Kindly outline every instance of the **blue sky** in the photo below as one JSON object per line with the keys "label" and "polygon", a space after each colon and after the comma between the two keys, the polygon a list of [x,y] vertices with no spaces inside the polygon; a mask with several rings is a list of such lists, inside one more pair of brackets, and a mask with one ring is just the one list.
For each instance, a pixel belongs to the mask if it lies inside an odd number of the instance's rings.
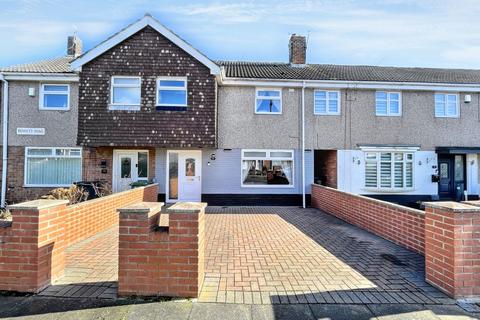
{"label": "blue sky", "polygon": [[480,69],[480,7],[477,0],[369,0],[359,1],[347,0],[235,1],[137,0],[76,1],[38,0],[0,0],[0,66],[22,63],[64,55],[67,36],[75,31],[82,39],[86,50],[148,12],[212,59],[239,60],[288,61],[287,43],[291,33],[309,35],[307,60],[311,63],[352,64],[439,67],[472,68]]}

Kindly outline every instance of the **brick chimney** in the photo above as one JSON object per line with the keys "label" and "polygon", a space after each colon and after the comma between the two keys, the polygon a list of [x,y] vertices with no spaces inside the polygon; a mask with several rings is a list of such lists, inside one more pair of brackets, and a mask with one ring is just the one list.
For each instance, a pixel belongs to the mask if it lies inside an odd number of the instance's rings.
{"label": "brick chimney", "polygon": [[306,37],[300,35],[292,34],[289,41],[289,63],[293,65],[304,65],[306,62],[306,52],[307,46],[306,41]]}
{"label": "brick chimney", "polygon": [[82,43],[81,39],[76,36],[76,34],[72,35],[74,36],[68,36],[67,45],[67,55],[70,56],[78,57],[79,56],[82,54]]}

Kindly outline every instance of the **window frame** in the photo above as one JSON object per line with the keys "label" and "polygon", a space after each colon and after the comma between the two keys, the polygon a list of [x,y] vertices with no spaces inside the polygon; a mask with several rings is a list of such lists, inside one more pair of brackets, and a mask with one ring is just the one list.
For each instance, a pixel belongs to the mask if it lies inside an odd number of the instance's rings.
{"label": "window frame", "polygon": [[[386,192],[396,193],[397,192],[409,192],[415,190],[415,166],[416,150],[395,150],[390,149],[386,150],[363,150],[364,154],[363,157],[364,161],[363,172],[363,178],[364,180],[362,189],[369,191]],[[367,155],[369,154],[375,154],[376,156],[375,162],[376,162],[377,187],[370,187],[366,186],[366,173]],[[390,183],[391,187],[381,187],[381,153],[390,153],[391,155],[390,165],[391,167]],[[401,162],[394,160],[395,153],[401,153],[403,156],[403,160],[401,161],[403,170],[403,176],[402,180],[404,187],[395,187],[395,163]],[[407,176],[406,169],[406,163],[412,163],[412,187],[406,187]],[[412,154],[412,160],[406,160],[407,154]]]}
{"label": "window frame", "polygon": [[[402,107],[402,92],[400,91],[392,91],[379,90],[375,91],[375,115],[379,117],[401,117],[403,112]],[[386,114],[379,114],[377,110],[377,93],[383,93],[381,92],[386,93],[387,97],[386,101],[387,105],[387,107]],[[392,94],[398,94],[399,98],[398,102],[399,104],[399,108],[398,113],[392,113],[391,111],[390,100],[391,102],[390,95]]]}
{"label": "window frame", "polygon": [[[24,154],[24,187],[69,187],[73,184],[27,184],[27,162],[29,158],[81,158],[80,169],[80,177],[82,177],[83,165],[83,151],[81,147],[25,147]],[[57,149],[79,150],[80,153],[79,156],[75,156],[67,155],[69,156],[60,155],[56,155],[56,151]],[[29,155],[28,152],[32,149],[51,150],[51,155]]]}
{"label": "window frame", "polygon": [[[166,76],[164,77],[157,77],[156,82],[156,106],[165,107],[188,107],[188,78],[186,77],[172,77]],[[186,95],[185,104],[160,103],[159,101],[160,81],[162,81],[163,80],[168,81],[172,80],[173,81],[184,81],[184,87],[168,87],[164,86],[162,90],[169,91],[185,91],[185,97]]]}
{"label": "window frame", "polygon": [[[240,170],[240,182],[241,188],[272,188],[287,189],[291,189],[295,188],[295,151],[292,149],[241,149]],[[243,165],[243,160],[276,160],[285,161],[292,160],[292,183],[288,185],[275,184],[267,185],[260,185],[244,184],[242,175]],[[244,154],[246,152],[265,152],[266,154],[265,158],[259,157],[245,157]],[[270,156],[271,152],[291,152],[291,157],[275,157],[273,158]]]}
{"label": "window frame", "polygon": [[[314,115],[323,115],[327,116],[332,115],[332,116],[341,115],[341,91],[339,90],[331,90],[315,89],[313,95],[313,107]],[[326,112],[324,113],[320,112],[316,112],[316,101],[315,94],[318,92],[325,92],[326,94]],[[332,92],[337,93],[338,98],[337,101],[337,112],[330,112],[329,109],[329,98],[328,93],[334,93]]]}
{"label": "window frame", "polygon": [[[70,109],[70,84],[66,83],[42,83],[40,84],[39,105],[39,110],[54,111],[69,111]],[[67,106],[66,108],[58,107],[46,107],[44,104],[44,98],[45,94],[52,95],[67,95]],[[67,92],[45,92],[44,86],[57,86],[55,87],[63,86],[67,86]]]}
{"label": "window frame", "polygon": [[[435,92],[433,97],[434,101],[434,117],[437,118],[460,118],[460,97],[459,93],[443,92]],[[436,103],[436,96],[439,95],[444,95],[445,97],[444,101],[445,105],[444,115],[437,115],[436,108],[437,110]],[[456,114],[454,115],[448,115],[447,111],[448,109],[448,96],[455,96],[456,98]]]}
{"label": "window frame", "polygon": [[[115,75],[110,77],[110,97],[109,110],[124,111],[140,111],[141,107],[141,102],[142,98],[141,94],[142,82],[142,76],[129,76]],[[140,89],[140,100],[138,104],[134,104],[116,103],[113,102],[114,97],[113,93],[115,87],[136,88]],[[125,85],[114,84],[114,78],[123,79],[139,79],[139,86]]]}
{"label": "window frame", "polygon": [[[256,87],[255,90],[254,108],[255,114],[264,115],[281,115],[283,111],[282,92],[282,88],[272,88],[260,87]],[[280,104],[280,110],[277,112],[261,112],[257,111],[257,100],[259,99],[266,100],[265,97],[260,96],[260,98],[258,95],[259,91],[274,91],[279,92],[279,96],[278,98],[274,97],[272,97],[276,99],[269,99],[272,100],[279,100]]]}

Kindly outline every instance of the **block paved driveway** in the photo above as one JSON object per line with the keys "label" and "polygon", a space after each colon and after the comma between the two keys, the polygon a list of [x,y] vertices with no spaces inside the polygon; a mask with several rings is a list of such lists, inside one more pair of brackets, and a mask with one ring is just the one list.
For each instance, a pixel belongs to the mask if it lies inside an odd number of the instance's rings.
{"label": "block paved driveway", "polygon": [[454,301],[424,282],[424,261],[423,257],[315,209],[303,209],[291,207],[208,207],[206,225],[206,273],[204,285],[198,301],[202,302],[262,304],[317,303],[378,303],[411,304],[417,303],[432,304],[454,304]]}
{"label": "block paved driveway", "polygon": [[[309,303],[338,304],[454,304],[454,301],[424,282],[424,261],[423,257],[315,209],[302,209],[290,207],[208,207],[206,218],[206,275],[199,302],[259,304],[286,304]],[[47,296],[87,298],[115,298],[118,278],[118,228],[113,228],[68,248],[65,276],[39,294]]]}

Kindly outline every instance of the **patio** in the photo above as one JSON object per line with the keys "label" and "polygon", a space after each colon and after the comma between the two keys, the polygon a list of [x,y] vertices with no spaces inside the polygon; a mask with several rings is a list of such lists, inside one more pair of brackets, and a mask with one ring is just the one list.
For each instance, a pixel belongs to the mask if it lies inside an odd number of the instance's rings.
{"label": "patio", "polygon": [[[348,304],[455,304],[455,300],[450,299],[424,281],[423,257],[315,209],[302,209],[291,207],[208,207],[206,219],[206,266],[205,281],[198,302],[258,304],[286,304],[309,303]],[[40,294],[49,296],[66,297],[116,298],[118,240],[118,230],[113,228],[74,245],[67,250],[67,264],[64,277]]]}

